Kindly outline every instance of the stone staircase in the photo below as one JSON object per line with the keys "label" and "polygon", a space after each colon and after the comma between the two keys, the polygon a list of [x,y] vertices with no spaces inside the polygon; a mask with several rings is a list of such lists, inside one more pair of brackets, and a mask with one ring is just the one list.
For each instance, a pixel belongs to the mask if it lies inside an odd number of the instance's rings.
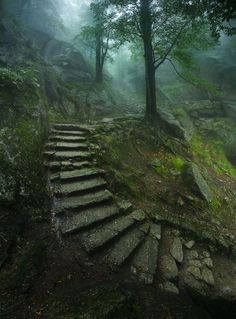
{"label": "stone staircase", "polygon": [[214,265],[209,246],[196,243],[192,238],[182,236],[179,230],[166,226],[159,221],[149,220],[143,211],[134,207],[130,202],[118,199],[108,190],[103,170],[97,167],[94,153],[89,142],[90,137],[93,132],[94,127],[71,124],[56,124],[51,131],[48,142],[45,148],[45,161],[49,174],[49,182],[53,190],[53,215],[57,222],[59,234],[66,240],[70,236],[78,236],[80,246],[88,257],[95,255],[97,263],[106,265],[113,270],[117,270],[121,267],[126,269],[129,277],[147,284],[158,283],[159,287],[166,291],[178,293],[180,288],[191,287],[205,294],[213,292],[215,284]]}

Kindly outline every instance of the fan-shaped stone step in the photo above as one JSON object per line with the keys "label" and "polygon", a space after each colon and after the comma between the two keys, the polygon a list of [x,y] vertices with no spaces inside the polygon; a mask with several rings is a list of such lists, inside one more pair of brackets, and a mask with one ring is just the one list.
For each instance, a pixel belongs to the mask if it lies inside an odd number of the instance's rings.
{"label": "fan-shaped stone step", "polygon": [[101,223],[106,220],[111,218],[119,214],[119,210],[117,206],[113,204],[108,204],[106,205],[102,205],[88,209],[82,211],[76,214],[61,219],[60,224],[60,228],[63,235],[66,235],[75,232],[77,232],[83,229],[96,224]]}
{"label": "fan-shaped stone step", "polygon": [[141,222],[145,219],[145,215],[142,211],[138,210],[127,216],[126,215],[118,218],[98,228],[83,235],[82,239],[82,243],[84,247],[87,252],[92,252],[99,248],[103,246],[110,241],[120,235],[126,230],[137,222]]}
{"label": "fan-shaped stone step", "polygon": [[64,124],[55,124],[54,123],[53,128],[59,130],[76,131],[82,131],[89,132],[91,128],[89,126],[80,124],[73,124],[67,123],[69,124],[65,123],[66,124],[62,123]]}
{"label": "fan-shaped stone step", "polygon": [[65,161],[63,160],[74,159],[89,159],[92,157],[92,153],[91,152],[83,151],[45,151],[44,154],[46,157],[51,159]]}
{"label": "fan-shaped stone step", "polygon": [[61,142],[58,142],[54,143],[47,143],[46,145],[46,149],[51,150],[69,151],[72,150],[72,151],[77,150],[88,150],[88,144],[84,143],[79,143]]}
{"label": "fan-shaped stone step", "polygon": [[149,230],[149,224],[145,224],[145,225],[140,226],[131,230],[121,237],[118,242],[114,245],[108,254],[104,257],[105,262],[112,266],[112,267],[116,267],[122,265],[135,250],[141,243],[147,234]]}
{"label": "fan-shaped stone step", "polygon": [[54,134],[58,136],[58,135],[61,136],[71,136],[71,137],[75,136],[79,137],[80,136],[85,136],[86,132],[84,131],[72,131],[62,130],[52,129],[51,132],[51,134]]}
{"label": "fan-shaped stone step", "polygon": [[160,226],[153,224],[150,229],[150,232],[134,257],[131,264],[131,272],[137,276],[139,280],[145,283],[149,284],[153,283],[156,272],[157,266],[158,255],[159,243],[158,239],[160,239],[159,235],[161,231]]}
{"label": "fan-shaped stone step", "polygon": [[75,210],[81,210],[90,207],[92,207],[101,203],[107,202],[112,200],[112,194],[107,190],[101,190],[103,191],[98,191],[94,193],[82,195],[80,196],[70,197],[62,200],[57,203],[54,208],[54,213],[56,214],[60,214],[66,211]]}
{"label": "fan-shaped stone step", "polygon": [[56,135],[52,135],[49,137],[49,141],[54,142],[62,142],[79,143],[84,142],[86,141],[86,137],[82,136],[66,136],[58,135],[60,136]]}
{"label": "fan-shaped stone step", "polygon": [[93,191],[103,188],[106,186],[106,182],[103,178],[99,177],[95,178],[81,181],[70,182],[65,184],[61,184],[54,192],[56,196],[69,196]]}

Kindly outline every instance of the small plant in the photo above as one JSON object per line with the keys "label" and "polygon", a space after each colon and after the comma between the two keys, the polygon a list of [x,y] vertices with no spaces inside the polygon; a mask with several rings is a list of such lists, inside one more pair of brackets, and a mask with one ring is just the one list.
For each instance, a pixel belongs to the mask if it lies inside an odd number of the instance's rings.
{"label": "small plant", "polygon": [[24,90],[27,87],[31,87],[37,88],[40,86],[39,84],[37,71],[35,69],[31,68],[20,69],[20,68],[13,69],[4,67],[0,67],[0,84],[2,88],[6,87],[10,89]]}

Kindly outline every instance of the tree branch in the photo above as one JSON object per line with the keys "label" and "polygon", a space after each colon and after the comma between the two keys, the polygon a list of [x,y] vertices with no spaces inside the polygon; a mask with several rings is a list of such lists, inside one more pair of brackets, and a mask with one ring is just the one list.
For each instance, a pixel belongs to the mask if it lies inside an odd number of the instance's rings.
{"label": "tree branch", "polygon": [[[178,41],[181,34],[186,27],[191,21],[191,20],[187,21],[186,21],[179,31],[177,35],[171,45],[167,50],[163,57],[160,58],[154,61],[156,62],[153,63],[157,63],[155,66],[155,71],[159,66],[160,68],[160,65],[164,63],[164,62],[167,58],[168,56],[176,45]],[[160,60],[160,62],[158,63],[157,62]]]}
{"label": "tree branch", "polygon": [[168,61],[169,61],[177,75],[181,78],[188,83],[190,83],[190,84],[195,86],[196,84],[182,75],[178,70],[172,60],[168,58],[165,59]]}

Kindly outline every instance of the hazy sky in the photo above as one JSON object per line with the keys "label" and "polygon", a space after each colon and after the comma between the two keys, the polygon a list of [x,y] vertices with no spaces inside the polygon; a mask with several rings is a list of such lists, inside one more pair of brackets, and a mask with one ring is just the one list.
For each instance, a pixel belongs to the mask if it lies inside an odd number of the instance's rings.
{"label": "hazy sky", "polygon": [[60,10],[60,14],[62,18],[66,28],[67,28],[71,31],[73,35],[75,35],[80,32],[79,28],[80,28],[86,24],[87,24],[87,15],[89,10],[89,6],[91,2],[91,0],[63,0],[59,1]]}

